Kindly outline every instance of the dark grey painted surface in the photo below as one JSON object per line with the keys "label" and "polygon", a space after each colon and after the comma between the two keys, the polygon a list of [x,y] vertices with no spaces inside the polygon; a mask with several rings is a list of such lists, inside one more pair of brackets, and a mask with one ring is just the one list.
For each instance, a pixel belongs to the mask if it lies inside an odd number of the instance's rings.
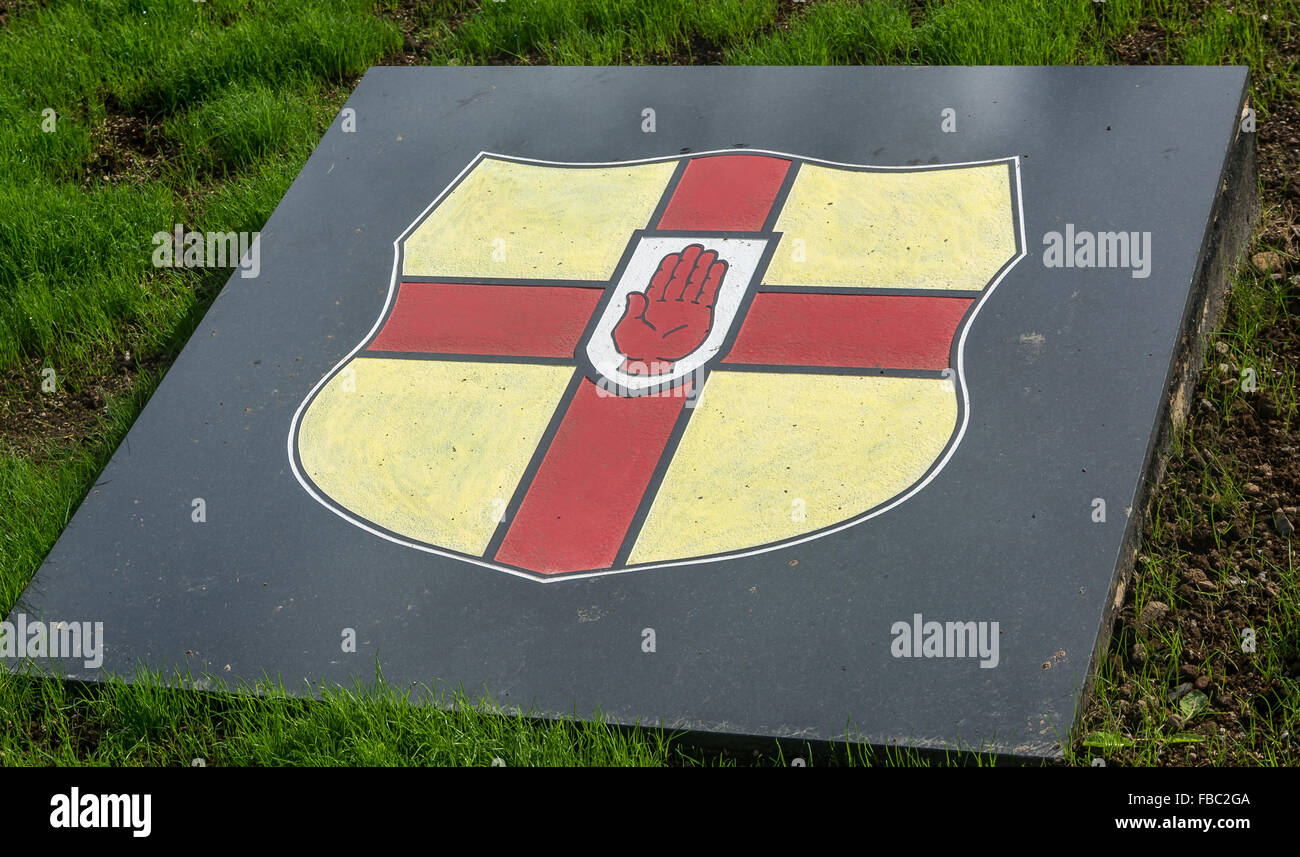
{"label": "dark grey painted surface", "polygon": [[[352,97],[357,133],[331,128],[263,231],[261,276],[231,279],[15,608],[32,618],[105,622],[104,671],[64,665],[78,679],[133,672],[136,662],[253,679],[267,672],[289,683],[373,678],[376,655],[388,680],[488,690],[502,703],[551,714],[605,712],[617,718],[729,733],[833,738],[850,722],[865,737],[930,745],[959,742],[1045,754],[1071,724],[1151,438],[1208,216],[1245,88],[1244,68],[376,69],[369,71]],[[347,524],[308,496],[290,472],[285,439],[293,413],[311,387],[367,334],[383,306],[392,264],[392,241],[480,150],[554,161],[623,161],[740,145],[848,163],[903,165],[1020,157],[1028,256],[999,285],[972,327],[964,352],[972,412],[965,439],[937,480],[900,507],[838,535],[742,560],[543,585],[392,544]],[[1087,230],[1151,231],[1153,273],[1136,280],[1124,269],[1047,269],[1042,265],[1043,234],[1070,223]],[[892,658],[890,626],[916,613],[931,619],[1000,622],[1000,664],[983,670],[975,660]],[[344,627],[358,629],[358,653],[339,651]],[[941,109],[956,109],[958,133],[940,133]],[[642,108],[657,109],[657,133],[641,133]],[[208,523],[191,523],[190,501],[205,498]],[[641,629],[657,632],[657,653],[641,652]],[[1107,501],[1107,523],[1090,520],[1095,496]]]}

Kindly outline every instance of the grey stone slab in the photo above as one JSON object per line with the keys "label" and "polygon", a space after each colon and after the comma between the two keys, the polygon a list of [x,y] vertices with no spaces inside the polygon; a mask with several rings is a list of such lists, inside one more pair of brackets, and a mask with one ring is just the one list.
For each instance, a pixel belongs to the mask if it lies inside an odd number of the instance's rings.
{"label": "grey stone slab", "polygon": [[[1247,70],[1238,68],[372,68],[349,99],[356,130],[335,121],[261,233],[258,276],[232,276],[12,612],[9,621],[103,622],[103,665],[67,658],[54,666],[77,680],[156,669],[343,683],[372,677],[377,659],[389,681],[455,687],[542,715],[593,714],[733,736],[866,739],[1050,757],[1072,725],[1131,550],[1148,467],[1218,243],[1212,215],[1240,139]],[[645,293],[659,262],[695,243],[729,263],[693,352],[646,342],[670,302],[624,317],[629,292]],[[1126,267],[1048,267],[1045,235],[1134,232],[1144,254]],[[697,399],[619,395],[648,377],[622,372],[620,358],[667,358],[704,393]],[[996,640],[996,656],[927,656],[924,622],[974,623]]]}

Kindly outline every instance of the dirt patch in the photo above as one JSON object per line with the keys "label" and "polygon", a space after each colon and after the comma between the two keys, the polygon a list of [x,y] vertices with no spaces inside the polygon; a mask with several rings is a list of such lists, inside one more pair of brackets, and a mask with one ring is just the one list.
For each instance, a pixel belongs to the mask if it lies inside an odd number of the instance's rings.
{"label": "dirt patch", "polygon": [[[1271,105],[1268,115],[1257,118],[1257,127],[1259,154],[1259,169],[1266,192],[1266,200],[1279,202],[1285,206],[1282,216],[1268,223],[1270,229],[1263,237],[1266,242],[1293,255],[1300,251],[1300,227],[1296,224],[1300,218],[1300,109],[1294,101],[1278,101]],[[1293,48],[1300,57],[1300,44]]]}
{"label": "dirt patch", "polygon": [[789,29],[791,19],[822,0],[778,0],[774,29],[785,30]]}
{"label": "dirt patch", "polygon": [[387,55],[380,60],[380,64],[390,66],[410,66],[427,65],[431,56],[429,46],[421,36],[421,30],[427,26],[430,3],[413,0],[402,0],[395,10],[380,10],[380,16],[397,22],[402,32],[403,44],[400,50]]}
{"label": "dirt patch", "polygon": [[1163,65],[1167,63],[1168,57],[1167,34],[1160,26],[1148,21],[1143,21],[1134,33],[1110,46],[1118,64],[1127,65]]}
{"label": "dirt patch", "polygon": [[87,164],[82,182],[83,186],[104,183],[141,183],[157,179],[168,163],[176,158],[179,153],[175,143],[164,137],[159,123],[120,111],[112,97],[105,100],[110,113],[90,133],[95,150]]}
{"label": "dirt patch", "polygon": [[[1126,65],[1158,65],[1175,64],[1171,54],[1169,42],[1172,34],[1156,19],[1148,18],[1141,21],[1133,34],[1108,45],[1116,63]],[[1187,28],[1195,28],[1213,0],[1186,0]],[[1100,17],[1106,14],[1104,8],[1093,5]]]}
{"label": "dirt patch", "polygon": [[[84,165],[81,184],[85,187],[101,183],[140,183],[158,178],[164,166],[178,155],[178,147],[163,135],[160,123],[150,117],[134,114],[124,108],[113,93],[108,93],[103,100],[107,115],[88,132],[94,150]],[[6,26],[13,15],[19,11],[46,5],[32,0],[0,0],[0,27]]]}
{"label": "dirt patch", "polygon": [[5,447],[35,463],[43,462],[52,447],[73,447],[102,428],[107,412],[107,399],[131,391],[141,368],[157,368],[158,358],[141,365],[131,353],[125,353],[108,362],[103,371],[92,374],[76,373],[73,377],[63,378],[55,367],[54,391],[43,391],[44,368],[43,361],[31,361],[21,367],[0,373],[0,449]]}
{"label": "dirt patch", "polygon": [[691,34],[687,42],[678,45],[672,53],[667,55],[657,55],[653,57],[653,63],[678,66],[701,65],[723,65],[726,60],[726,48],[712,40],[703,37],[697,34]]}
{"label": "dirt patch", "polygon": [[0,28],[6,27],[9,23],[12,17],[25,9],[44,5],[43,2],[36,2],[33,0],[0,0]]}
{"label": "dirt patch", "polygon": [[430,29],[435,22],[442,21],[453,30],[466,18],[478,11],[478,5],[464,0],[438,0],[434,3],[427,0],[401,0],[395,10],[379,10],[380,16],[398,22],[403,38],[402,48],[383,57],[378,64],[389,66],[412,66],[429,65],[432,58],[433,43]]}
{"label": "dirt patch", "polygon": [[[751,39],[767,36],[777,31],[788,32],[795,19],[806,13],[810,7],[817,5],[826,0],[777,0],[777,7],[773,23],[751,34]],[[671,64],[678,65],[718,65],[726,63],[726,48],[695,37],[689,51],[682,51],[673,57]],[[929,0],[913,0],[914,7]],[[689,59],[692,55],[704,58],[693,62]],[[920,14],[918,10],[913,14]]]}

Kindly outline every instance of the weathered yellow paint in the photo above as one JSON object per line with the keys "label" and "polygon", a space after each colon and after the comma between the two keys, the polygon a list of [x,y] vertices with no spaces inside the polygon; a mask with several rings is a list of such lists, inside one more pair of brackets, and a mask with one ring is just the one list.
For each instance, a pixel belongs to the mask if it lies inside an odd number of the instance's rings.
{"label": "weathered yellow paint", "polygon": [[634,230],[646,227],[676,167],[675,161],[604,168],[564,168],[484,158],[404,242],[403,274],[410,275],[600,280],[611,277]]}
{"label": "weathered yellow paint", "polygon": [[941,453],[957,425],[957,393],[943,389],[943,380],[837,375],[808,375],[715,371],[709,379],[628,561],[637,564],[734,551],[789,538],[852,518],[892,498],[918,481]]}
{"label": "weathered yellow paint", "polygon": [[304,472],[339,506],[397,533],[468,554],[482,555],[574,370],[568,366],[364,358],[355,359],[327,383],[303,415],[298,447]]}
{"label": "weathered yellow paint", "polygon": [[980,166],[918,171],[864,172],[803,164],[775,226],[783,235],[764,279],[766,284],[927,289],[982,289],[1016,253],[1016,224],[1011,197],[1009,164],[998,163]]}

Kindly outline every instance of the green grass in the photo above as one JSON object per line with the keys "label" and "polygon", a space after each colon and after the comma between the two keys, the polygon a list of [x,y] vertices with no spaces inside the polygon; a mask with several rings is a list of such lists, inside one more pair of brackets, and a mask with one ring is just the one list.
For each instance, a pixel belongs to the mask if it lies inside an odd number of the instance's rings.
{"label": "green grass", "polygon": [[[0,411],[36,399],[41,368],[53,367],[64,391],[99,385],[114,357],[126,351],[165,362],[177,353],[229,272],[153,269],[150,236],[180,223],[197,230],[256,231],[265,222],[364,68],[403,49],[398,2],[281,0],[52,0],[15,9],[0,36],[0,371],[18,379],[1,388]],[[1089,0],[817,1],[786,14],[776,0],[438,0],[417,10],[414,33],[437,64],[521,63],[602,64],[722,61],[737,64],[1082,64],[1114,61],[1112,45],[1154,21],[1165,34],[1159,45],[1169,63],[1248,62],[1261,123],[1280,102],[1300,103],[1294,61],[1280,61],[1273,46],[1292,37],[1300,17],[1297,0],[1215,3],[1199,17],[1183,0],[1108,0],[1100,20]],[[276,688],[230,697],[165,688],[156,676],[129,686],[116,681],[82,691],[55,681],[0,678],[0,764],[186,764],[197,756],[213,764],[488,764],[498,756],[510,764],[713,764],[723,757],[685,750],[654,729],[628,734],[597,724],[544,724],[459,708],[449,713],[412,705],[385,684],[326,692],[321,702],[304,702]],[[0,452],[0,609],[7,610],[35,571],[158,381],[146,373],[131,391],[110,397],[107,415],[92,435],[74,443],[34,442]],[[1236,740],[1271,763],[1297,763],[1272,737],[1297,727],[1296,694],[1281,698],[1268,718],[1250,716],[1248,737],[1200,742],[1164,729],[1168,706],[1151,710],[1149,730],[1130,736],[1104,715],[1120,666],[1108,658],[1098,688],[1103,714],[1088,725],[1093,743],[1067,747],[1071,760],[1084,765],[1095,750],[1130,761],[1154,762],[1173,747],[1223,756]],[[1235,514],[1243,500],[1239,469],[1212,438],[1180,436],[1175,453],[1219,460],[1169,520],[1155,518],[1135,585],[1138,610],[1154,599],[1178,605],[1170,533]],[[1246,275],[1232,296],[1234,327],[1219,334],[1228,354],[1212,352],[1209,363],[1256,368],[1257,383],[1279,401],[1289,430],[1297,418],[1295,370],[1271,351],[1260,333],[1287,313],[1285,285]],[[1281,676],[1285,652],[1295,652],[1300,607],[1293,597],[1259,627],[1273,644],[1253,668]],[[845,756],[853,764],[933,764],[948,761],[899,750]],[[1151,661],[1141,687],[1161,701],[1173,675]],[[1148,642],[1176,663],[1186,644],[1175,631]],[[1210,396],[1221,415],[1247,391],[1226,383]],[[775,749],[749,763],[788,764],[787,753]],[[1294,567],[1269,569],[1295,593]],[[54,134],[41,130],[46,109],[58,115]],[[1189,499],[1197,493],[1220,498],[1206,508]]]}
{"label": "green grass", "polygon": [[683,743],[680,733],[651,726],[618,727],[597,711],[546,720],[503,711],[490,702],[473,701],[460,689],[450,692],[424,686],[397,688],[377,674],[374,680],[345,687],[303,685],[294,694],[278,681],[230,684],[215,676],[173,676],[140,670],[130,683],[116,680],[99,685],[78,685],[31,674],[0,679],[0,766],[75,765],[154,766],[343,765],[354,766],[442,765],[471,766],[707,766],[823,764],[853,767],[892,766],[924,767],[949,764],[996,765],[997,757],[923,753],[899,746],[870,750],[860,744],[813,748],[792,741],[763,752],[724,753]]}
{"label": "green grass", "polygon": [[991,4],[973,0],[954,0],[936,8],[917,32],[917,45],[920,56],[925,63],[944,65],[1016,64],[1021,65],[1059,65],[1095,62],[1102,58],[1096,39],[1096,20],[1090,4],[1063,0],[1021,0],[1017,2]]}
{"label": "green grass", "polygon": [[281,684],[224,686],[211,678],[200,679],[209,690],[189,690],[181,680],[170,687],[160,674],[141,672],[132,684],[116,682],[89,690],[56,681],[19,678],[0,683],[0,715],[7,727],[0,731],[0,763],[12,765],[353,765],[376,766],[409,765],[544,766],[548,765],[655,766],[691,760],[670,749],[667,732],[609,727],[597,711],[584,720],[533,721],[521,726],[519,720],[468,703],[463,693],[444,695],[442,708],[420,703],[410,688],[400,691],[380,679],[350,688],[322,688],[314,701],[310,686],[291,696]]}
{"label": "green grass", "polygon": [[690,52],[698,41],[704,47],[722,48],[742,42],[749,34],[773,24],[778,6],[775,0],[721,0],[704,4],[691,0],[574,0],[562,4],[546,0],[513,0],[507,3],[483,3],[479,11],[450,33],[443,31],[434,61],[473,64],[498,59],[592,65],[660,62],[682,51]]}
{"label": "green grass", "polygon": [[116,324],[134,324],[149,312],[150,306],[170,299],[165,277],[153,290],[141,286],[154,273],[148,253],[150,235],[173,224],[174,203],[165,185],[103,187],[87,192],[73,185],[36,182],[22,185],[0,184],[0,315],[0,365],[19,366],[23,358],[37,355],[92,354],[109,345]]}
{"label": "green grass", "polygon": [[735,41],[727,48],[727,61],[734,64],[779,65],[885,64],[907,55],[913,38],[911,23],[905,4],[891,0],[865,6],[836,0],[812,6],[785,31],[770,31],[753,40]]}
{"label": "green grass", "polygon": [[208,174],[223,178],[269,157],[282,155],[296,162],[305,159],[319,135],[323,116],[317,115],[320,98],[294,91],[279,91],[259,82],[251,85],[236,85],[182,113],[174,115],[164,123],[164,133],[175,145],[179,153],[176,166],[190,182],[197,183]]}
{"label": "green grass", "polygon": [[[90,365],[129,341],[134,331],[174,328],[192,308],[194,281],[206,276],[159,274],[150,264],[150,236],[177,223],[202,229],[210,218],[219,230],[255,230],[266,220],[342,100],[336,85],[354,77],[401,43],[395,24],[370,14],[369,2],[192,3],[188,0],[160,2],[68,2],[22,11],[0,35],[0,323],[0,370],[43,358],[67,373]],[[158,122],[168,156],[150,181],[109,184],[93,173],[92,134],[106,123],[110,104],[117,113]],[[42,131],[43,109],[56,111],[56,132]],[[236,187],[223,181],[241,170]]]}

